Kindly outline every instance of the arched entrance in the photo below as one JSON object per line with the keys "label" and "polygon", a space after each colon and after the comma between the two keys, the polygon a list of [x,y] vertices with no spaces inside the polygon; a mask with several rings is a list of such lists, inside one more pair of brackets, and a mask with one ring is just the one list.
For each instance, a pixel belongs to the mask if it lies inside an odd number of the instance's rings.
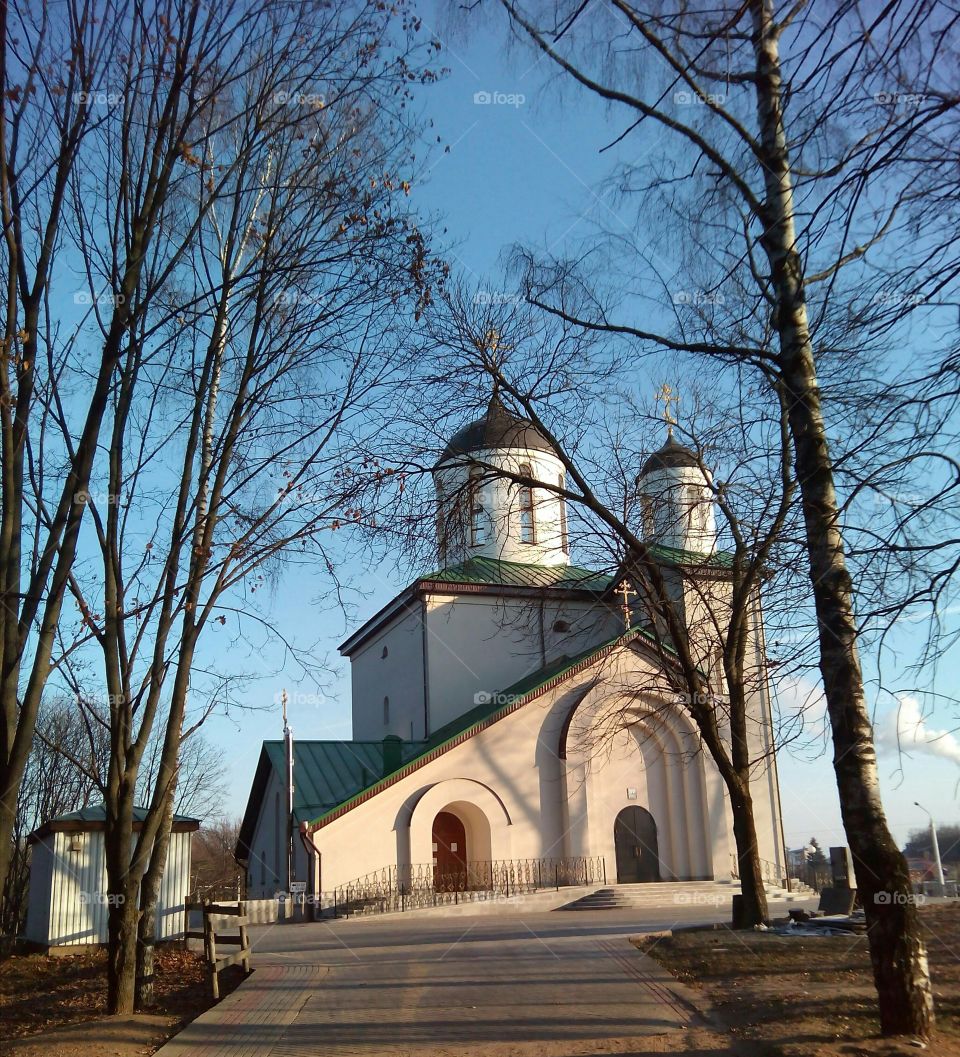
{"label": "arched entrance", "polygon": [[434,886],[437,891],[451,891],[464,890],[467,885],[467,872],[468,854],[466,829],[463,821],[456,815],[449,811],[440,811],[435,817],[432,830],[432,842]]}
{"label": "arched entrance", "polygon": [[640,806],[630,806],[620,811],[615,820],[614,833],[618,884],[658,882],[660,878],[660,870],[656,823],[650,812]]}

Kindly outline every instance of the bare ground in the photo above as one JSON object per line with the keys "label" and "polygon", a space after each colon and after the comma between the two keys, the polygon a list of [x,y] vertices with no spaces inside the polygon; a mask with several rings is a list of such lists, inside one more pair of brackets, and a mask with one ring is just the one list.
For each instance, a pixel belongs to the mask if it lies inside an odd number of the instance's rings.
{"label": "bare ground", "polygon": [[[922,1052],[908,1040],[893,1041],[880,1038],[866,936],[793,938],[773,934],[725,931],[681,933],[664,937],[639,938],[634,942],[684,982],[703,991],[719,1017],[744,1045],[743,1053],[774,1057],[889,1057]],[[926,1049],[939,1057],[960,1057],[960,904],[921,908],[937,1008],[937,1034]]]}
{"label": "bare ground", "polygon": [[[214,1004],[202,956],[195,952],[169,947],[157,951],[155,988],[156,1002],[150,1013],[121,1017],[106,1017],[106,956],[104,951],[68,957],[50,957],[43,955],[13,955],[0,962],[0,1021],[3,1025],[0,1052],[3,1057],[137,1057],[152,1053],[181,1028]],[[229,994],[243,978],[243,970],[237,967],[220,974],[221,995]]]}

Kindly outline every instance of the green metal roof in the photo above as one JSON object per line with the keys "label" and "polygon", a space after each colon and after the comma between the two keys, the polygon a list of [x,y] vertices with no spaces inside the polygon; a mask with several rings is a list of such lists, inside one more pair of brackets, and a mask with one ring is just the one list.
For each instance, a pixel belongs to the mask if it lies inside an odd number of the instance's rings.
{"label": "green metal roof", "polygon": [[[75,822],[103,823],[106,819],[106,809],[103,803],[88,806],[79,810],[57,816],[49,821],[52,823]],[[136,805],[133,809],[133,822],[142,822],[147,818],[148,808]],[[200,821],[191,816],[173,814],[173,821],[187,823]]]}
{"label": "green metal roof", "polygon": [[697,552],[659,545],[653,545],[648,548],[654,558],[667,564],[679,564],[695,566],[710,566],[728,568],[733,565],[733,555],[725,551],[717,551],[710,553]]}
{"label": "green metal roof", "polygon": [[[384,774],[384,742],[334,741],[300,741],[294,740],[294,815],[298,821],[309,820],[333,808],[382,778]],[[263,741],[263,750],[276,773],[284,779],[286,766],[284,744],[279,741]],[[399,742],[401,766],[422,753],[426,742]]]}
{"label": "green metal roof", "polygon": [[566,565],[545,566],[499,560],[483,557],[475,557],[457,565],[425,575],[419,580],[442,583],[584,590],[599,592],[605,589],[611,582],[611,576],[574,566]]}
{"label": "green metal roof", "polygon": [[[478,705],[435,731],[426,742],[403,742],[404,749],[411,749],[409,757],[405,757],[397,771],[423,758],[489,720],[521,703],[522,699],[532,694],[594,655],[598,655],[626,637],[654,638],[648,629],[636,626],[572,657],[564,656],[537,670],[491,697],[490,701]],[[331,805],[311,818],[297,818],[315,824],[324,817],[367,794],[392,776],[388,774],[378,778],[356,791],[340,803]],[[357,743],[338,743],[348,745]]]}

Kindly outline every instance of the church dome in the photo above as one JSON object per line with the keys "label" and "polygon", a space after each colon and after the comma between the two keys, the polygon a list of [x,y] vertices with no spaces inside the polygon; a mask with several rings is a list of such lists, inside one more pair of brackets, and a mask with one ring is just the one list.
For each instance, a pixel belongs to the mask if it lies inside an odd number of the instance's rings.
{"label": "church dome", "polygon": [[642,467],[638,476],[639,479],[656,470],[675,468],[699,468],[697,457],[693,451],[675,440],[671,431],[665,444],[647,458]]}
{"label": "church dome", "polygon": [[471,422],[459,430],[449,441],[436,465],[441,464],[453,458],[477,452],[508,448],[518,448],[533,451],[553,452],[552,446],[531,422],[515,415],[504,406],[496,392],[491,398],[486,412],[483,417]]}

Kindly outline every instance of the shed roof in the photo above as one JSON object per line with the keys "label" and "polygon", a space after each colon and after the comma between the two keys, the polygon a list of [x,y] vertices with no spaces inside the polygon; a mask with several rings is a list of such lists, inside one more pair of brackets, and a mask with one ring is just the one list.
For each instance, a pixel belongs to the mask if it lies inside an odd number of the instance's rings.
{"label": "shed roof", "polygon": [[[44,838],[54,832],[79,832],[104,830],[106,821],[106,804],[100,803],[86,806],[75,811],[59,815],[43,824],[31,834],[28,839],[31,843]],[[172,828],[174,832],[187,832],[197,830],[200,826],[200,820],[186,815],[174,814]],[[133,809],[133,827],[135,831],[141,828],[147,816],[149,808],[136,805]]]}

